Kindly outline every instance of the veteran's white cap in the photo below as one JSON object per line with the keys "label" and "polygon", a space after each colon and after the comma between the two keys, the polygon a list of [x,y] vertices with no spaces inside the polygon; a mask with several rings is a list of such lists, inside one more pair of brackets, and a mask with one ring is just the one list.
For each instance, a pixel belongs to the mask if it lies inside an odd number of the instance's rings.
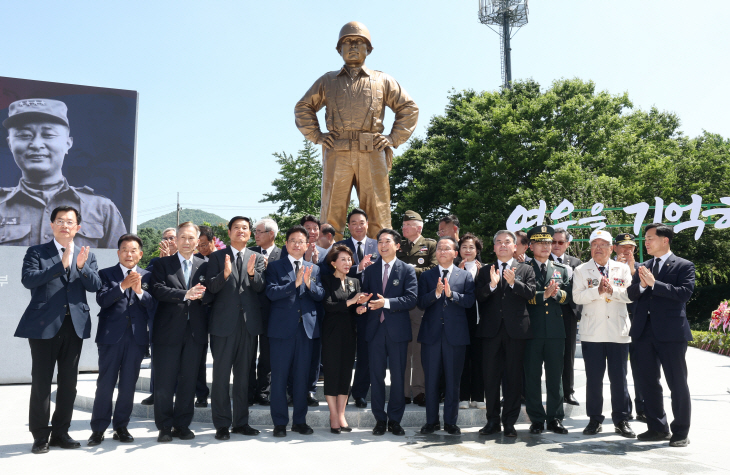
{"label": "veteran's white cap", "polygon": [[590,236],[590,240],[591,244],[594,240],[599,239],[601,239],[607,241],[610,245],[613,241],[612,237],[609,232],[602,230],[595,230]]}

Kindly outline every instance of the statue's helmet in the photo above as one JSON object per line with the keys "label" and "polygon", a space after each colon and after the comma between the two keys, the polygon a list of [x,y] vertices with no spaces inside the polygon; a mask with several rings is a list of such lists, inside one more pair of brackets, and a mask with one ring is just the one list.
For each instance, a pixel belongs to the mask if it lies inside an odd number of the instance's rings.
{"label": "statue's helmet", "polygon": [[356,21],[352,21],[344,25],[340,30],[339,37],[336,49],[340,52],[341,44],[344,37],[351,36],[357,36],[361,37],[367,41],[368,45],[368,53],[373,49],[369,30],[365,25],[361,23]]}

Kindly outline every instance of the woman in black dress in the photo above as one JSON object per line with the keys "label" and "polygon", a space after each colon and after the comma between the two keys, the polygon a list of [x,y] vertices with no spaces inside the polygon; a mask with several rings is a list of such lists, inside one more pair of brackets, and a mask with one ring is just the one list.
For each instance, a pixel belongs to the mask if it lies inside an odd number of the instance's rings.
{"label": "woman in black dress", "polygon": [[334,267],[334,275],[322,274],[322,283],[325,291],[324,306],[325,311],[322,326],[322,362],[326,370],[324,385],[324,393],[329,407],[331,432],[351,431],[346,421],[345,414],[356,351],[356,310],[358,305],[366,302],[370,296],[360,292],[360,283],[358,279],[346,276],[352,265],[352,252],[346,245],[335,245],[326,257],[326,265]]}

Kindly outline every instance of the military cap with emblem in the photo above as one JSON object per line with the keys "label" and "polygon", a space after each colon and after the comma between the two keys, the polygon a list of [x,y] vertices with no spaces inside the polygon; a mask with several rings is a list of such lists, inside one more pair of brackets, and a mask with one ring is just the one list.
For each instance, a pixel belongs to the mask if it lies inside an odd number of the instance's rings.
{"label": "military cap with emblem", "polygon": [[541,241],[553,241],[554,230],[551,226],[545,225],[541,225],[534,227],[527,232],[528,240],[537,242]]}
{"label": "military cap with emblem", "polygon": [[403,221],[410,221],[412,220],[423,221],[420,215],[414,211],[410,210],[406,211],[403,217]]}
{"label": "military cap with emblem", "polygon": [[32,122],[47,121],[58,123],[69,126],[69,122],[67,116],[67,107],[65,103],[61,101],[49,99],[26,99],[12,102],[8,109],[8,118],[3,121],[3,126],[7,129]]}
{"label": "military cap with emblem", "polygon": [[615,239],[614,244],[618,245],[622,245],[629,244],[634,246],[638,246],[634,239],[636,238],[631,234],[627,233],[623,233],[618,235],[617,235]]}

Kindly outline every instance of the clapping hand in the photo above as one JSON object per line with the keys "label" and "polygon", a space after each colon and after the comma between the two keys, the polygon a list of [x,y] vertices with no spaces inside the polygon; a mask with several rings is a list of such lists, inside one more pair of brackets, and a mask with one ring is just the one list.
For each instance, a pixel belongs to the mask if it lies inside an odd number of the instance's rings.
{"label": "clapping hand", "polygon": [[641,266],[638,270],[642,288],[643,287],[653,287],[655,280],[654,276],[650,270],[645,266]]}
{"label": "clapping hand", "polygon": [[307,287],[307,288],[311,288],[311,276],[314,266],[308,266],[304,272],[303,277],[303,281]]}
{"label": "clapping hand", "polygon": [[364,269],[373,264],[372,259],[371,261],[372,254],[368,254],[363,257],[363,260],[360,261],[358,265],[358,271],[362,272]]}
{"label": "clapping hand", "polygon": [[556,295],[559,289],[559,285],[555,280],[551,280],[547,288],[544,292],[544,300],[545,300]]}
{"label": "clapping hand", "polygon": [[318,262],[318,252],[316,248],[316,243],[310,243],[307,248],[304,255],[304,260],[308,262],[312,262],[314,263]]}
{"label": "clapping hand", "polygon": [[608,279],[604,276],[603,278],[602,276],[601,282],[599,286],[599,295],[604,294],[612,295],[613,291],[612,287]]}
{"label": "clapping hand", "polygon": [[255,255],[251,253],[248,261],[247,262],[247,272],[249,276],[253,276],[255,271],[255,260],[256,262]]}
{"label": "clapping hand", "polygon": [[450,287],[449,282],[447,279],[444,279],[444,289],[445,295],[447,298],[451,298],[452,294]]}
{"label": "clapping hand", "polygon": [[381,294],[377,294],[378,299],[374,300],[370,300],[369,304],[368,302],[368,307],[370,310],[374,310],[378,309],[383,308],[385,303],[385,299]]}
{"label": "clapping hand", "polygon": [[132,285],[132,289],[136,294],[140,294],[144,291],[142,291],[141,282],[142,279],[140,274],[135,271],[134,271],[130,273],[130,276],[134,276],[134,277]]}
{"label": "clapping hand", "polygon": [[232,272],[232,264],[231,260],[230,255],[226,254],[225,258],[224,269],[224,279],[227,280]]}
{"label": "clapping hand", "polygon": [[127,275],[121,283],[120,285],[122,290],[126,290],[130,288],[133,288],[136,280],[141,280],[138,273],[134,271],[131,272],[127,274]]}
{"label": "clapping hand", "polygon": [[295,287],[299,287],[302,283],[305,269],[304,266],[300,266],[299,271],[298,271],[296,276]]}
{"label": "clapping hand", "polygon": [[441,277],[439,277],[437,281],[437,286],[435,290],[435,295],[437,299],[440,298],[445,287],[443,281]]}
{"label": "clapping hand", "polygon": [[[82,246],[78,255],[77,258],[76,264],[78,269],[84,268],[83,267],[88,258],[90,250],[89,246]],[[68,252],[68,247],[67,250]]]}
{"label": "clapping hand", "polygon": [[[62,255],[61,261],[65,269],[69,269],[73,255],[71,251],[71,246],[66,246],[66,247]],[[80,252],[79,255],[81,254]]]}
{"label": "clapping hand", "polygon": [[500,279],[500,273],[496,266],[492,265],[490,268],[491,287],[497,288],[496,287],[498,286]]}
{"label": "clapping hand", "polygon": [[360,305],[368,301],[372,294],[366,294],[362,292],[361,292],[359,293],[358,293],[346,302],[347,306],[356,305]]}
{"label": "clapping hand", "polygon": [[503,276],[508,285],[512,286],[513,284],[514,286],[515,278],[515,271],[510,268],[506,268],[503,272]]}
{"label": "clapping hand", "polygon": [[193,287],[186,292],[185,296],[187,300],[196,300],[202,298],[206,289],[202,284],[198,283]]}

